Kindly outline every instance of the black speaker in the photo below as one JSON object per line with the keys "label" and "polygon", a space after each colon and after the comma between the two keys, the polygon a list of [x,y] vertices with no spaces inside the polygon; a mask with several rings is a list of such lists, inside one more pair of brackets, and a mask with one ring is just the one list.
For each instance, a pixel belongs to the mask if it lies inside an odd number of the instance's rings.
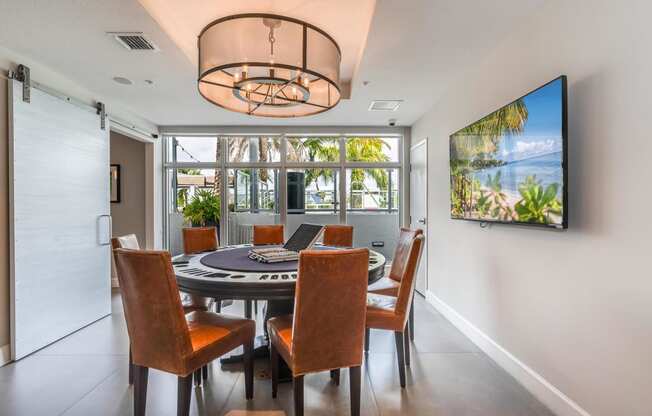
{"label": "black speaker", "polygon": [[301,172],[287,172],[287,190],[288,214],[305,214],[305,174]]}

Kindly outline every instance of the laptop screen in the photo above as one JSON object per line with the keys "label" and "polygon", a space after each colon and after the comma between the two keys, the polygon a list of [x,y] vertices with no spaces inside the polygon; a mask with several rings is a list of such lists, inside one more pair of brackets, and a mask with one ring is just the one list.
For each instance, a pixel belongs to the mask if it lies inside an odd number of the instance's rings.
{"label": "laptop screen", "polygon": [[291,237],[288,240],[283,247],[288,250],[298,252],[312,246],[323,230],[323,226],[312,224],[301,224]]}

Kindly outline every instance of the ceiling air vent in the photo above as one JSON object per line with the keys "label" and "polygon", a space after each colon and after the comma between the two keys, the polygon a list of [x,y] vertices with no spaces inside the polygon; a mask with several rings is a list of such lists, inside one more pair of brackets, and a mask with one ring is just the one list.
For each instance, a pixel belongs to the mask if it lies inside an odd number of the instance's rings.
{"label": "ceiling air vent", "polygon": [[137,51],[158,51],[159,49],[156,45],[145,37],[142,32],[106,32],[110,35],[113,36],[115,40],[128,50]]}
{"label": "ceiling air vent", "polygon": [[371,103],[368,109],[370,111],[396,111],[402,103],[402,100],[375,100],[371,102]]}

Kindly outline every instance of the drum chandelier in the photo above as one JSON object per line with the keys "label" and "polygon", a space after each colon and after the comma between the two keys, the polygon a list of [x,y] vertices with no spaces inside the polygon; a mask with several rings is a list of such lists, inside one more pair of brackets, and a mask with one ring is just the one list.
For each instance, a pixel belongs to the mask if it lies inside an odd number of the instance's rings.
{"label": "drum chandelier", "polygon": [[326,111],[337,105],[340,99],[340,70],[341,52],[338,45],[332,37],[322,30],[308,23],[292,18],[277,15],[251,13],[228,16],[214,21],[204,28],[198,38],[199,64],[198,88],[201,95],[211,103],[229,110],[254,116],[273,117],[302,117]]}

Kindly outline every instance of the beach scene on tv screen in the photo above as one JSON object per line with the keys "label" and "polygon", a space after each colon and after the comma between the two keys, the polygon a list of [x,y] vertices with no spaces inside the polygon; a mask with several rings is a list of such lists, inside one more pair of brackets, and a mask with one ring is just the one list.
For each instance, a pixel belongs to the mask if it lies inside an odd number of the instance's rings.
{"label": "beach scene on tv screen", "polygon": [[450,150],[451,178],[451,213],[453,218],[508,222],[534,223],[554,226],[563,224],[563,190],[562,81],[558,79],[461,130],[451,136]]}

